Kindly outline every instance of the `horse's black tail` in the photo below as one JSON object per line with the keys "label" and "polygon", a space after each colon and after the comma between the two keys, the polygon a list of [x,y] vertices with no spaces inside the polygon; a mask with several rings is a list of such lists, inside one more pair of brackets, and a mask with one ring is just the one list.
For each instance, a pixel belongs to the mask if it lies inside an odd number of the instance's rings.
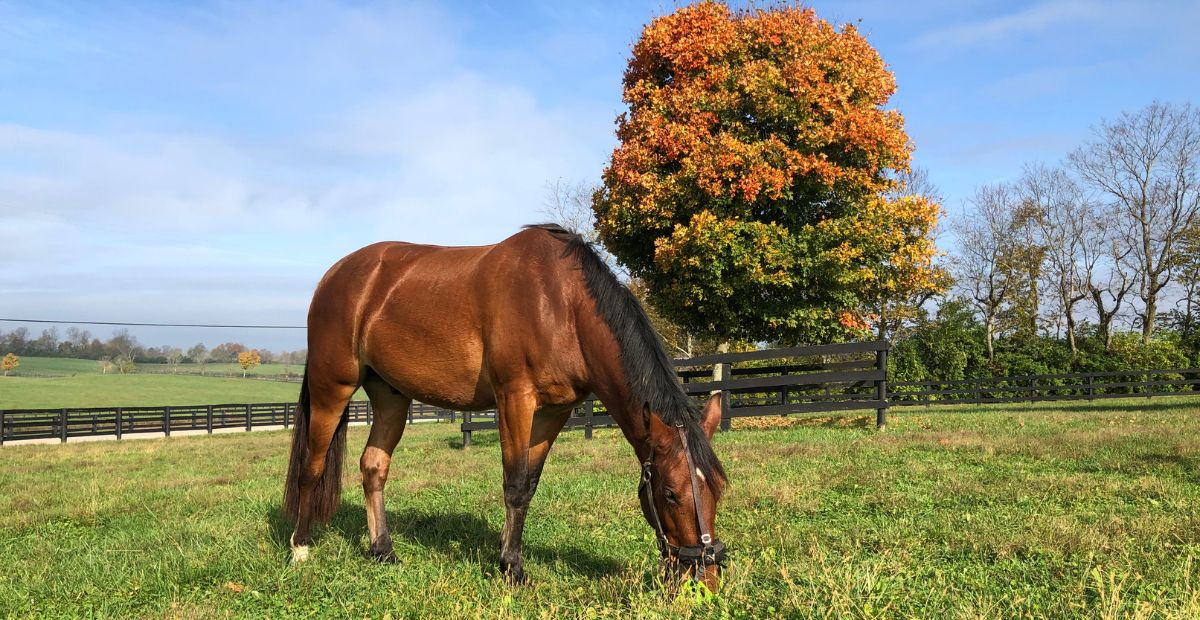
{"label": "horse's black tail", "polygon": [[[341,416],[328,449],[324,468],[313,489],[310,500],[313,519],[327,522],[340,503],[342,470],[346,441],[346,431],[348,423],[348,405]],[[293,438],[285,488],[284,507],[287,514],[294,520],[298,518],[300,506],[299,490],[300,481],[309,462],[309,443],[308,439],[311,414],[307,363],[294,421]]]}

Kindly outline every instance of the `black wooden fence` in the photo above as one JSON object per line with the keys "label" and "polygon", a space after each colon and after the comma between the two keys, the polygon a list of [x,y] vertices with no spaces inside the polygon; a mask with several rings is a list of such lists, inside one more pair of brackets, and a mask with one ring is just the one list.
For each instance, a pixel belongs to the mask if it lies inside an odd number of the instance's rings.
{"label": "black wooden fence", "polygon": [[[756,416],[784,416],[797,413],[812,413],[868,409],[876,411],[877,426],[882,429],[886,425],[887,399],[887,343],[873,342],[810,346],[737,353],[725,353],[675,360],[674,365],[687,393],[700,400],[715,391],[723,394],[722,429],[729,430],[731,418]],[[582,428],[589,439],[593,428],[615,425],[600,401],[591,399],[584,402],[567,422],[566,428]],[[494,411],[483,414],[465,414],[461,427],[464,446],[470,446],[473,431],[497,429]]]}
{"label": "black wooden fence", "polygon": [[[173,432],[188,431],[205,431],[209,433],[222,429],[289,428],[294,422],[296,403],[256,403],[211,405],[37,409],[20,409],[0,410],[0,446],[6,441],[42,439],[57,439],[65,443],[69,438],[109,436],[119,439],[126,435],[142,433],[161,433],[168,436]],[[409,413],[409,421],[421,420],[456,421],[459,413],[415,402]],[[352,401],[349,407],[348,420],[355,423],[372,423],[373,411],[368,401]]]}

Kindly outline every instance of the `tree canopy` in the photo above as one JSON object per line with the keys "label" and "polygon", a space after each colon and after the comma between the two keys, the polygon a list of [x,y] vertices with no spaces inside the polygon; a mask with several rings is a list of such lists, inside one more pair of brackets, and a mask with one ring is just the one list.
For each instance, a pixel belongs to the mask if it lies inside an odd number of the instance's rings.
{"label": "tree canopy", "polygon": [[864,334],[882,297],[903,297],[920,288],[936,287],[932,235],[941,208],[929,197],[897,191],[901,174],[909,169],[911,149],[899,112],[884,107],[895,90],[894,78],[879,55],[852,25],[835,28],[808,9],[786,7],[737,11],[719,2],[700,2],[651,21],[635,45],[623,83],[628,111],[617,118],[618,141],[593,202],[600,239],[633,276],[647,284],[654,307],[689,330],[725,337],[780,341],[824,341]]}

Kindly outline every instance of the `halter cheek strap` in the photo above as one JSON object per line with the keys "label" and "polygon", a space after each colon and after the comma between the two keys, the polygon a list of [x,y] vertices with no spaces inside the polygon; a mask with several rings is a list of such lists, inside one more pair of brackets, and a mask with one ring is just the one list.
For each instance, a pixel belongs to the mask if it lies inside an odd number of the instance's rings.
{"label": "halter cheek strap", "polygon": [[700,495],[695,466],[689,449],[685,430],[681,424],[676,426],[687,460],[694,507],[700,538],[700,544],[679,546],[670,544],[664,530],[654,501],[653,490],[653,476],[654,454],[652,449],[647,460],[642,463],[642,474],[638,492],[647,505],[657,537],[657,541],[661,556],[665,559],[673,559],[679,563],[696,567],[702,571],[706,566],[723,564],[725,557],[725,545],[720,541],[714,539],[703,518],[700,503]]}

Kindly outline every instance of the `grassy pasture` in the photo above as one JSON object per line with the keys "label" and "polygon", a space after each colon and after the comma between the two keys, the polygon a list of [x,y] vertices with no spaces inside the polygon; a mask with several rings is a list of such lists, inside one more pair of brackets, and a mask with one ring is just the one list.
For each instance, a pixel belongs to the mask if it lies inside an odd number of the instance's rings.
{"label": "grassy pasture", "polygon": [[139,406],[274,402],[291,402],[297,400],[300,384],[237,378],[223,378],[177,375],[158,375],[142,374],[120,375],[81,374],[73,376],[46,378],[13,376],[0,378],[0,409],[108,406]]}
{"label": "grassy pasture", "polygon": [[717,436],[716,446],[734,481],[720,509],[717,532],[731,547],[731,564],[721,596],[705,602],[657,587],[653,540],[636,507],[637,464],[617,431],[598,431],[594,442],[566,432],[552,454],[526,526],[526,561],[534,585],[511,589],[494,575],[503,508],[496,434],[477,433],[477,446],[459,451],[455,426],[429,423],[412,428],[396,453],[386,498],[400,565],[379,565],[365,559],[365,519],[356,461],[366,429],[352,428],[342,508],[329,526],[318,529],[311,562],[289,566],[286,542],[290,528],[278,509],[288,436],[277,432],[44,446],[5,446],[0,456],[0,616],[55,616],[280,617],[859,617],[1197,618],[1200,609],[1200,400],[1183,398],[1081,405],[909,409],[895,412],[888,432],[875,434],[867,417],[739,421],[743,428]]}
{"label": "grassy pasture", "polygon": [[20,356],[20,366],[13,371],[11,375],[18,376],[25,374],[53,374],[57,375],[84,374],[100,374],[102,370],[100,363],[95,360],[48,357]]}

